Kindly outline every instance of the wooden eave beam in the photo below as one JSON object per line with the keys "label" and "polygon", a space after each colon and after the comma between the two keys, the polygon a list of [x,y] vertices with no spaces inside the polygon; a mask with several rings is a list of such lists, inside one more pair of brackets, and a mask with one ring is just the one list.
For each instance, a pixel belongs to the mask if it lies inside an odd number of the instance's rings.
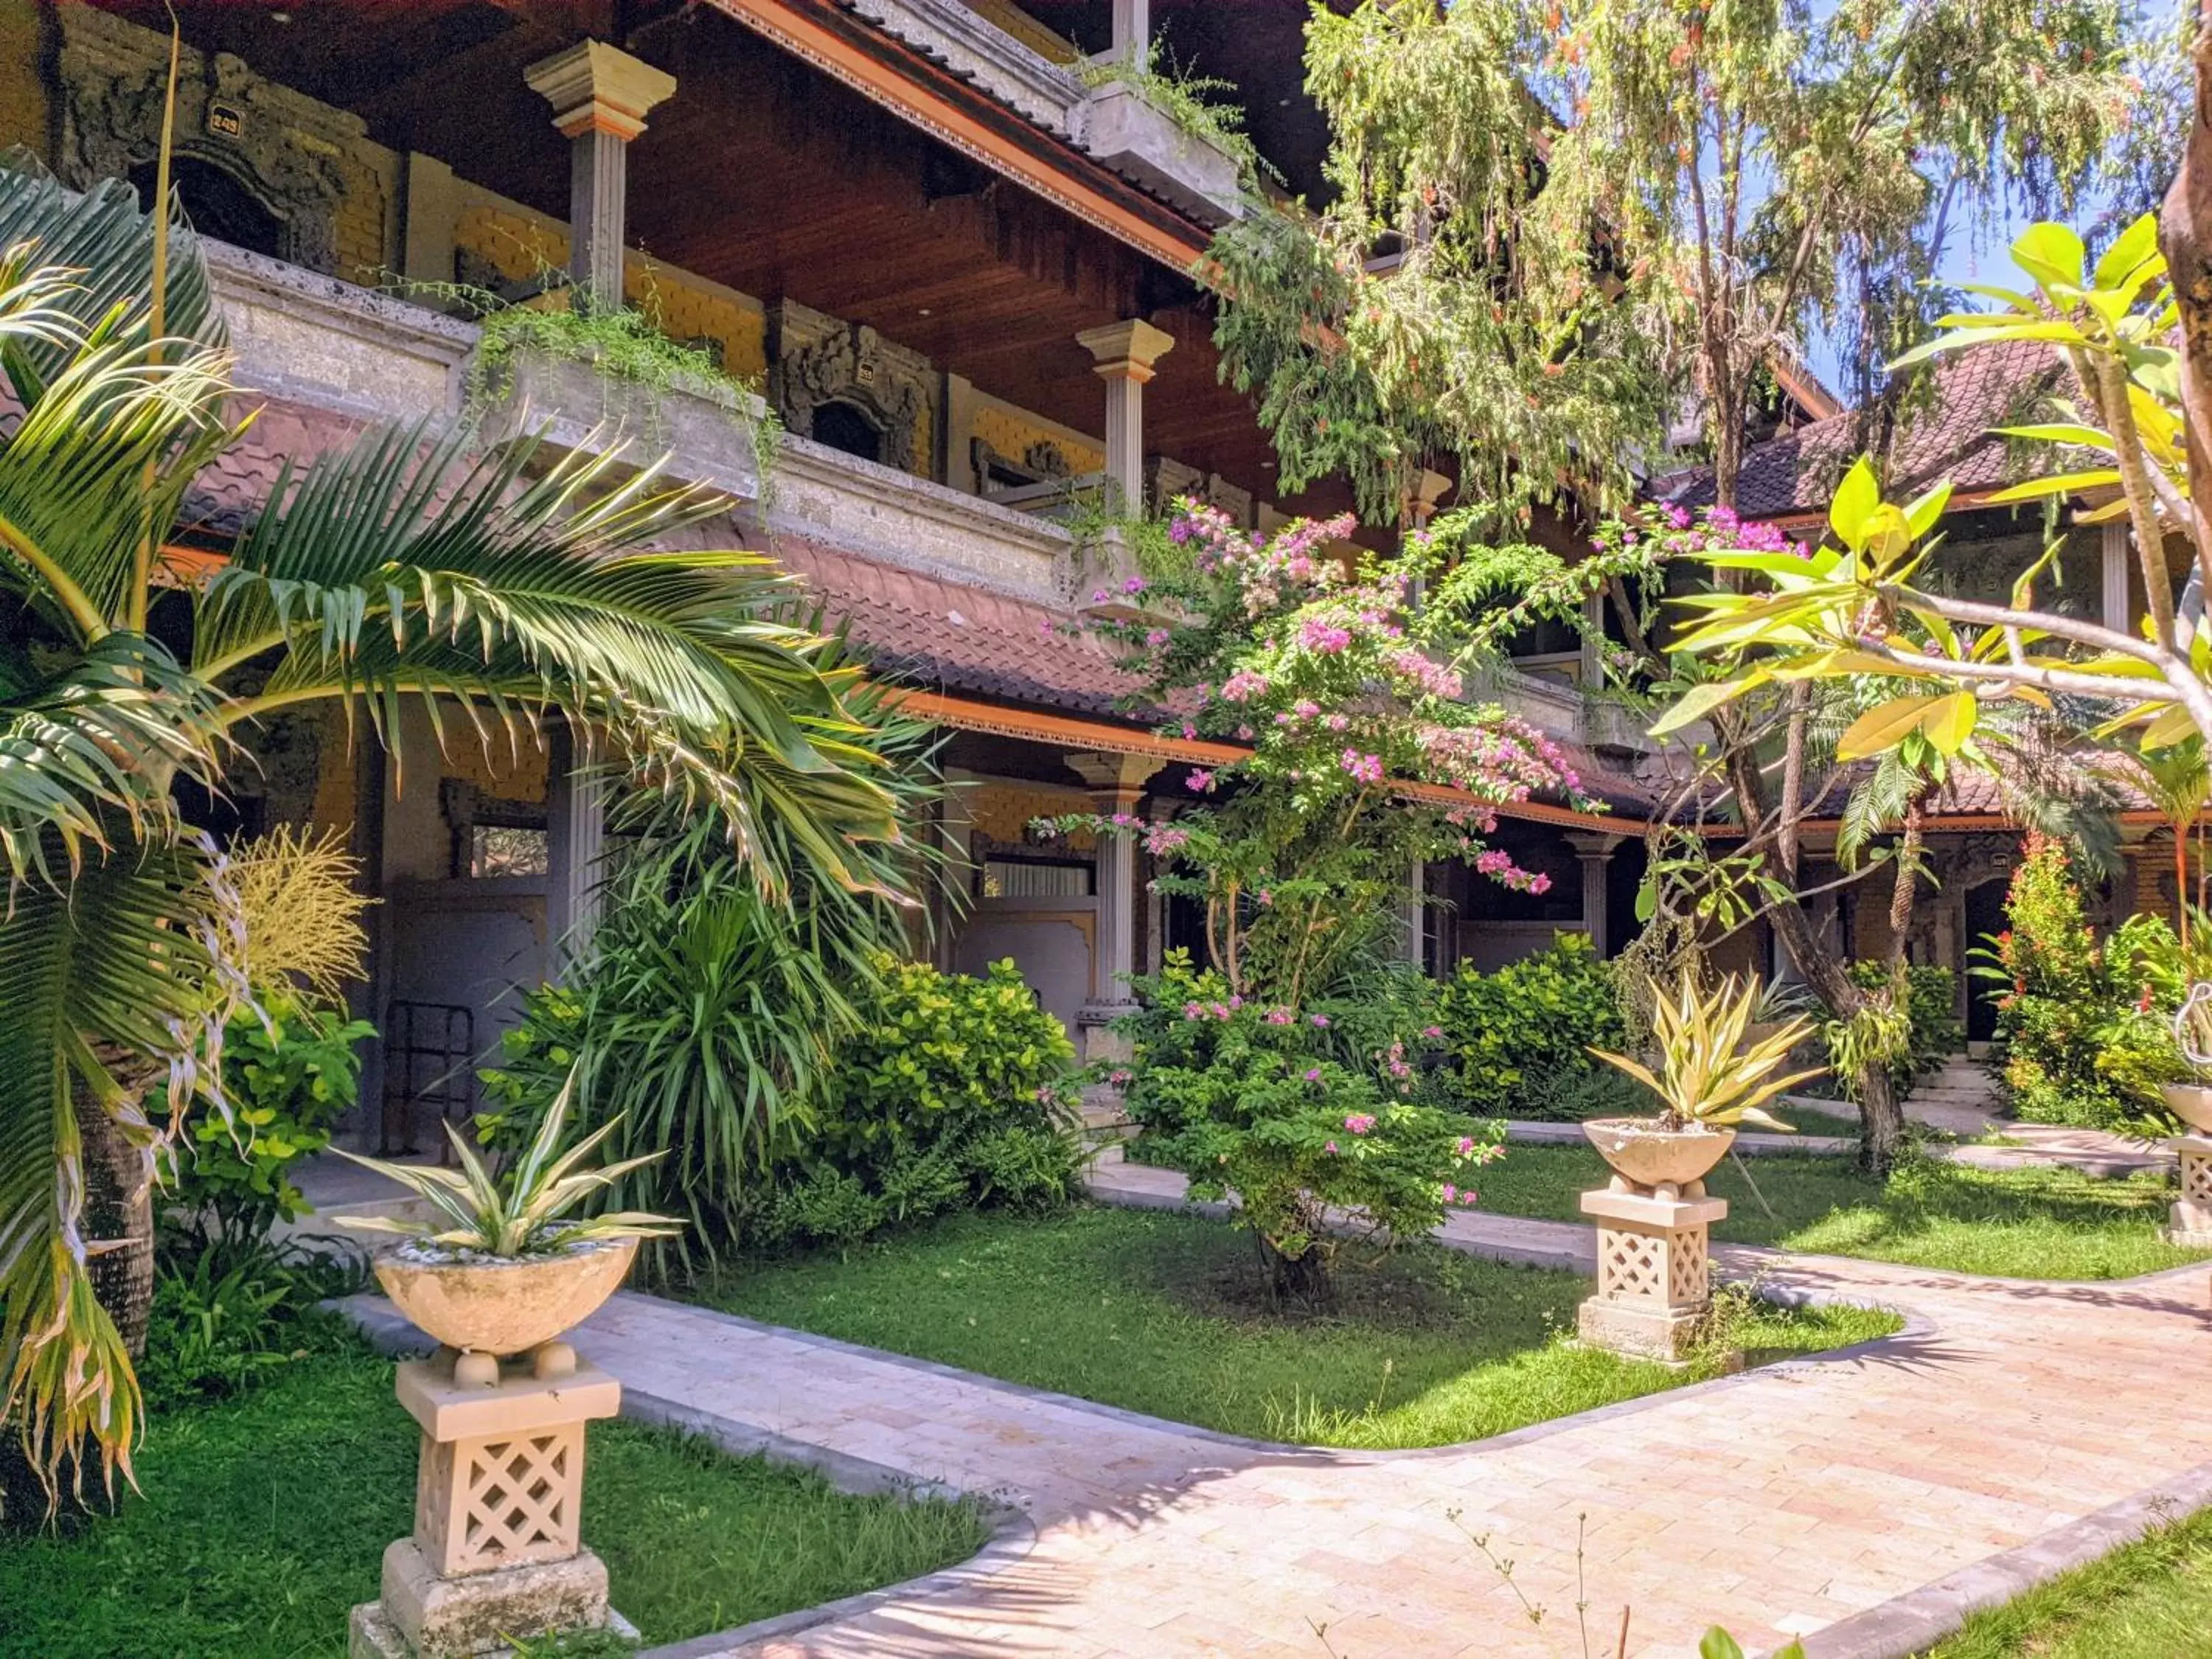
{"label": "wooden eave beam", "polygon": [[709,5],[968,156],[1182,275],[1188,275],[1211,243],[1210,233],[1069,144],[1050,135],[984,92],[827,0],[707,0]]}

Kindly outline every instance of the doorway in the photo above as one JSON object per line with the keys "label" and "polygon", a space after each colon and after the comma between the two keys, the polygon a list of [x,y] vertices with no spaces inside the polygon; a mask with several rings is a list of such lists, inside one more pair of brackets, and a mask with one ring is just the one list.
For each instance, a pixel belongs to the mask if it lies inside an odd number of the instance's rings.
{"label": "doorway", "polygon": [[1978,975],[1974,969],[1983,959],[1974,953],[1988,947],[1990,940],[2007,927],[2004,906],[2009,884],[2008,877],[1989,879],[1966,890],[1963,898],[1963,949],[1960,967],[1966,994],[1966,1036],[1969,1042],[1987,1042],[1995,1037],[1997,1026],[1997,1004],[2006,988],[2002,981]]}

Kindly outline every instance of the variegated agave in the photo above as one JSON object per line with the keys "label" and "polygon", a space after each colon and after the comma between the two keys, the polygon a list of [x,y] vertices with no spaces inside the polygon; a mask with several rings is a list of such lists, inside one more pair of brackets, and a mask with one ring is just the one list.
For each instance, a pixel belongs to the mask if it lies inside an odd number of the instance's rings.
{"label": "variegated agave", "polygon": [[563,1152],[558,1151],[574,1087],[573,1074],[547,1109],[531,1143],[508,1168],[495,1176],[464,1137],[449,1122],[445,1128],[460,1162],[459,1170],[409,1165],[340,1152],[340,1155],[386,1176],[428,1202],[436,1214],[425,1221],[382,1217],[340,1217],[339,1225],[405,1237],[434,1251],[508,1260],[556,1254],[581,1243],[617,1239],[670,1237],[680,1229],[672,1218],[641,1212],[617,1212],[584,1218],[565,1218],[581,1200],[665,1154],[659,1152],[594,1169],[580,1169],[582,1160],[619,1125],[617,1116]]}
{"label": "variegated agave", "polygon": [[1795,1085],[1819,1075],[1819,1068],[1777,1076],[1794,1048],[1811,1033],[1810,1023],[1800,1016],[1755,1043],[1745,1042],[1762,997],[1759,981],[1724,977],[1709,997],[1701,993],[1694,969],[1686,970],[1671,997],[1654,985],[1653,1030],[1658,1064],[1656,1070],[1625,1055],[1594,1048],[1591,1053],[1650,1087],[1663,1104],[1659,1123],[1668,1129],[1697,1125],[1717,1128],[1748,1123],[1787,1133],[1792,1129],[1761,1109]]}

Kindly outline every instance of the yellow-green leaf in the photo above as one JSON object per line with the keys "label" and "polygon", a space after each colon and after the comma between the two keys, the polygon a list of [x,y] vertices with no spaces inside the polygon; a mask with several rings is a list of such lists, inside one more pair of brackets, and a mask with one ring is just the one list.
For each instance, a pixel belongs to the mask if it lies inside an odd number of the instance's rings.
{"label": "yellow-green leaf", "polygon": [[1881,503],[1881,494],[1876,477],[1869,460],[1862,455],[1838,485],[1831,503],[1830,523],[1841,542],[1856,550],[1863,545],[1866,522]]}
{"label": "yellow-green leaf", "polygon": [[1920,729],[1932,746],[1946,756],[1956,755],[1974,730],[1978,711],[1978,701],[1972,691],[1961,691],[1938,700],[1920,720]]}
{"label": "yellow-green leaf", "polygon": [[2014,262],[2045,288],[2060,287],[2078,289],[2081,285],[2087,253],[2081,237],[2068,226],[2046,221],[2030,226],[2011,246]]}
{"label": "yellow-green leaf", "polygon": [[1838,760],[1850,760],[1869,757],[1893,747],[1917,728],[1932,708],[1948,700],[1941,696],[1905,696],[1887,701],[1855,720],[1838,741],[1837,753]]}

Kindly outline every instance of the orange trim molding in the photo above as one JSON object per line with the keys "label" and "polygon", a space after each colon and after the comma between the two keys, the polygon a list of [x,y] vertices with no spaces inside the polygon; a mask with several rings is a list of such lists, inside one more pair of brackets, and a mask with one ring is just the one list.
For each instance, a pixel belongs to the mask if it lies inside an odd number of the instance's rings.
{"label": "orange trim molding", "polygon": [[1147,215],[1130,204],[1149,200],[1130,185],[1127,201],[1076,176],[1085,170],[1115,176],[1008,110],[1005,124],[1035,131],[1040,143],[1067,150],[1067,161],[1058,165],[1013,142],[1000,125],[986,121],[927,88],[882,58],[860,49],[848,33],[831,27],[799,0],[709,0],[714,8],[996,172],[1011,178],[1059,207],[1182,273],[1188,273],[1211,243],[1206,233],[1161,204]]}
{"label": "orange trim molding", "polygon": [[[902,711],[950,726],[1073,749],[1154,757],[1167,761],[1211,766],[1230,764],[1249,757],[1250,751],[1240,746],[1199,739],[1184,739],[1104,722],[976,702],[938,693],[891,690]],[[1437,804],[1484,805],[1502,817],[1562,826],[1638,835],[1649,827],[1640,820],[1534,802],[1516,802],[1491,805],[1462,791],[1436,785],[1406,783],[1398,786],[1401,794]]]}

